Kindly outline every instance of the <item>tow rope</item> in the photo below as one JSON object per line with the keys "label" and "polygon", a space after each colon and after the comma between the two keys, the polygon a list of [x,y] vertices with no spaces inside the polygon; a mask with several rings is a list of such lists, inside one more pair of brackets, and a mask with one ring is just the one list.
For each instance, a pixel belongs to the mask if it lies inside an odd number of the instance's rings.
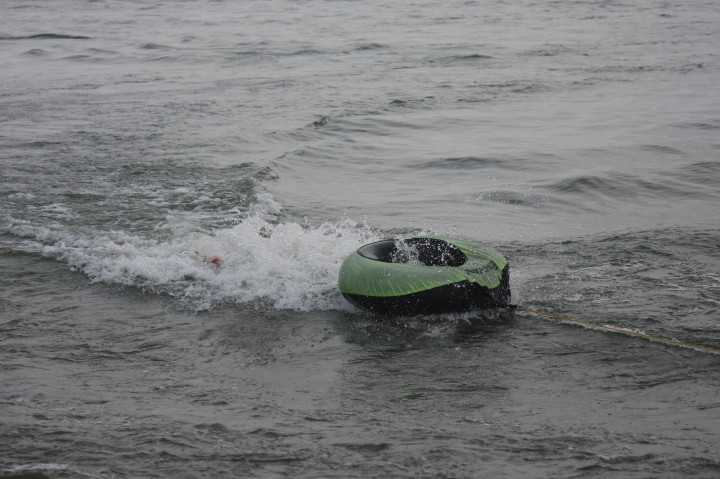
{"label": "tow rope", "polygon": [[720,354],[720,349],[711,347],[693,344],[673,339],[666,338],[637,331],[580,320],[560,315],[545,312],[517,305],[510,305],[509,309],[522,311],[545,316],[561,320],[567,322],[584,326],[590,328],[618,333],[642,338],[661,343],[693,349],[699,351]]}

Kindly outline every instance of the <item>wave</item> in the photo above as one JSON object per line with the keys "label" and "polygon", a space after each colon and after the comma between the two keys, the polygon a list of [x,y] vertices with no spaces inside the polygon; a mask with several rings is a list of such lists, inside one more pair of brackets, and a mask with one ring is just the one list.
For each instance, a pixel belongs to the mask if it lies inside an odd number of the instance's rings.
{"label": "wave", "polygon": [[429,161],[415,166],[420,169],[434,168],[441,169],[448,169],[469,170],[491,168],[518,168],[519,163],[524,165],[525,161],[521,159],[488,157],[465,156],[467,157],[459,157],[447,158]]}
{"label": "wave", "polygon": [[371,43],[360,43],[354,46],[353,50],[356,51],[370,51],[382,49],[386,48],[386,46],[382,44],[373,42]]}
{"label": "wave", "polygon": [[675,126],[680,128],[693,129],[707,130],[712,131],[720,129],[720,119],[711,119],[703,121],[696,121],[676,124]]}
{"label": "wave", "polygon": [[641,150],[646,151],[653,153],[663,154],[680,155],[686,155],[683,151],[677,149],[666,145],[655,145],[649,144],[651,145],[645,145],[641,147]]}
{"label": "wave", "polygon": [[568,178],[552,183],[546,186],[551,191],[562,194],[582,195],[610,201],[621,199],[661,199],[666,202],[669,197],[706,199],[720,197],[716,187],[720,184],[720,163],[710,162],[704,162],[685,166],[669,172],[654,172],[645,176],[611,172],[597,175],[585,175]]}
{"label": "wave", "polygon": [[472,195],[468,198],[472,201],[488,201],[508,205],[529,207],[536,208],[542,207],[548,203],[549,199],[548,195],[541,195],[524,192],[513,191],[509,190],[495,190]]}
{"label": "wave", "polygon": [[532,49],[522,52],[518,55],[530,57],[550,57],[557,56],[562,54],[571,53],[576,53],[575,51],[568,47],[564,45],[545,45],[540,48]]}
{"label": "wave", "polygon": [[34,48],[24,52],[23,55],[31,57],[40,57],[48,55],[49,51],[48,53],[46,50],[35,48]]}
{"label": "wave", "polygon": [[549,189],[562,193],[568,193],[610,195],[615,195],[620,194],[634,196],[639,192],[641,185],[647,184],[648,189],[655,190],[660,189],[659,185],[648,184],[642,179],[625,175],[615,174],[617,175],[598,176],[600,175],[592,176],[583,175],[564,179],[549,185]]}
{"label": "wave", "polygon": [[434,58],[427,61],[428,64],[438,64],[442,65],[458,63],[462,63],[482,61],[491,60],[495,58],[490,55],[481,54],[477,53],[472,54],[454,55],[444,57]]}
{"label": "wave", "polygon": [[31,35],[23,36],[0,36],[0,41],[27,40],[37,39],[44,40],[72,39],[73,40],[87,40],[92,38],[87,36],[81,35],[64,34],[50,33],[42,33],[40,34]]}

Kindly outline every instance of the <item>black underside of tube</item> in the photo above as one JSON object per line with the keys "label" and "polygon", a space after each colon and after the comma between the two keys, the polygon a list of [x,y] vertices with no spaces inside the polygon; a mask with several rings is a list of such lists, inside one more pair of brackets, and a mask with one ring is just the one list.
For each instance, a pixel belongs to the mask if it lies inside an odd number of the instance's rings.
{"label": "black underside of tube", "polygon": [[503,277],[501,283],[496,288],[490,289],[468,281],[458,282],[424,291],[405,295],[386,297],[369,296],[343,293],[344,297],[350,302],[362,309],[368,310],[374,313],[386,316],[444,313],[449,312],[461,312],[479,309],[488,309],[502,307],[506,307],[510,304],[511,296],[509,284],[509,270],[507,266],[503,271]]}

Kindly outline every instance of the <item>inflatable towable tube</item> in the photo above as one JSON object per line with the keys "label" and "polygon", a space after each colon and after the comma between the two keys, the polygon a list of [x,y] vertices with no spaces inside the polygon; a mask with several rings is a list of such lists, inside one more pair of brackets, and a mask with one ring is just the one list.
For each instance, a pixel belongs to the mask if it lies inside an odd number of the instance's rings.
{"label": "inflatable towable tube", "polygon": [[361,308],[383,315],[399,315],[453,312],[509,306],[510,302],[509,273],[508,262],[501,254],[489,247],[479,243],[445,237],[430,236],[405,239],[385,240],[363,246],[348,256],[342,264],[339,274],[339,290],[348,301]]}

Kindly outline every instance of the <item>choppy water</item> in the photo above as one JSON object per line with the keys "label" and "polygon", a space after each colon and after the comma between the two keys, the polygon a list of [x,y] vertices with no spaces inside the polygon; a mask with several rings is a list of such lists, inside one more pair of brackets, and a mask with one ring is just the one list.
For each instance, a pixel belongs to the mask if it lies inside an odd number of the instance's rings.
{"label": "choppy water", "polygon": [[[0,475],[24,477],[554,477],[717,477],[720,472],[719,356],[562,324],[518,311],[380,321],[350,308],[336,290],[336,275],[342,258],[362,244],[385,237],[426,233],[453,234],[491,244],[510,258],[513,302],[550,312],[720,349],[720,5],[710,1],[338,1],[157,1],[7,0],[0,5],[0,373]],[[204,262],[212,254],[224,258],[221,268]]]}

